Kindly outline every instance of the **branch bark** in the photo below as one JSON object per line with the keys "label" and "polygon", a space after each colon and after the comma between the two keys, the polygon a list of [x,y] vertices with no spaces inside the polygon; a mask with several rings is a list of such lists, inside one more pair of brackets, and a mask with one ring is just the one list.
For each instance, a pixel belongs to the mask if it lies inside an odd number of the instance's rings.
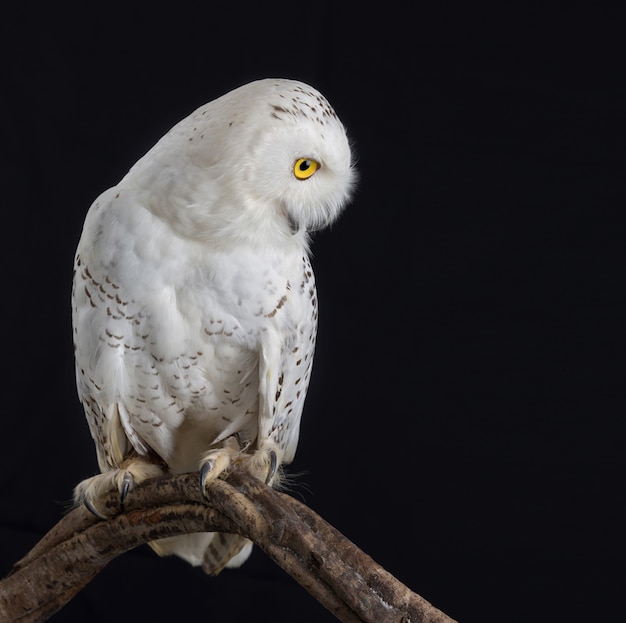
{"label": "branch bark", "polygon": [[226,480],[218,480],[210,485],[207,500],[200,493],[197,473],[169,476],[148,481],[135,488],[127,499],[125,512],[119,515],[119,496],[113,493],[103,502],[113,517],[107,520],[99,520],[82,507],[71,510],[0,582],[0,621],[36,623],[46,620],[73,598],[112,559],[143,543],[160,538],[193,532],[216,531],[241,534],[249,538],[342,622],[455,623],[451,619],[403,584],[305,505],[285,494],[276,491],[241,470],[233,470]]}

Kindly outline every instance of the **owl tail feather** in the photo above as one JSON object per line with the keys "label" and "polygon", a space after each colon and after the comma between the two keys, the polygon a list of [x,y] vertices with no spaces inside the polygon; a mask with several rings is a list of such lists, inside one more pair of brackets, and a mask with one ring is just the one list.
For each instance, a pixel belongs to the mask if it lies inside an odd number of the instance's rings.
{"label": "owl tail feather", "polygon": [[203,571],[211,575],[218,575],[225,567],[232,568],[238,567],[246,561],[252,550],[252,542],[244,537],[235,534],[213,533],[196,533],[192,534],[166,538],[148,543],[150,547],[160,556],[176,555],[182,558],[194,566],[202,566]]}
{"label": "owl tail feather", "polygon": [[204,553],[202,564],[202,568],[208,575],[217,575],[226,567],[231,568],[238,567],[246,561],[250,554],[252,549],[252,542],[240,535],[220,533],[214,533],[214,537],[209,544]]}

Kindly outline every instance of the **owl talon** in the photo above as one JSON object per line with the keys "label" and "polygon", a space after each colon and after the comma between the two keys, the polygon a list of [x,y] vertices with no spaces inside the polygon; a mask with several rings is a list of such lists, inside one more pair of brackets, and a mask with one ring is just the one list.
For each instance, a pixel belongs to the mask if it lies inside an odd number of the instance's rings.
{"label": "owl talon", "polygon": [[268,485],[272,479],[276,472],[277,466],[277,456],[274,450],[269,450],[269,456],[270,462],[268,474],[265,480],[265,484]]}
{"label": "owl talon", "polygon": [[126,471],[123,476],[122,485],[120,492],[120,508],[122,513],[125,512],[125,501],[129,491],[131,490],[134,484],[134,480],[132,474],[128,471]]}
{"label": "owl talon", "polygon": [[106,520],[109,518],[108,517],[100,513],[95,507],[89,499],[90,498],[86,497],[83,499],[83,503],[87,510],[93,514],[93,515],[102,520]]}
{"label": "owl talon", "polygon": [[212,472],[215,467],[215,462],[213,459],[209,459],[202,465],[199,476],[200,486],[201,489],[204,493],[205,484],[208,476],[210,472]]}

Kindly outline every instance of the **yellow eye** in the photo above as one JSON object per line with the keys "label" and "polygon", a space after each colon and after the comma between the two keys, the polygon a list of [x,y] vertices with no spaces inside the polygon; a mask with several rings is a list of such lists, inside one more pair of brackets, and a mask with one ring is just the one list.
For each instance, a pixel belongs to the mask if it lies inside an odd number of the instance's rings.
{"label": "yellow eye", "polygon": [[296,178],[303,180],[309,178],[319,169],[320,163],[314,160],[306,158],[300,158],[295,162],[293,171]]}

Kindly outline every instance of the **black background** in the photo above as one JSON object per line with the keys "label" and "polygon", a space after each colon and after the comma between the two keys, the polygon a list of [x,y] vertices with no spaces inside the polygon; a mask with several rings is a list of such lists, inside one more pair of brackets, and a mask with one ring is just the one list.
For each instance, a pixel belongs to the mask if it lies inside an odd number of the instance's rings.
{"label": "black background", "polygon": [[[233,4],[228,8],[154,4],[148,11],[102,5],[98,11],[17,10],[3,20],[2,93],[2,337],[4,366],[0,442],[0,575],[4,575],[66,511],[74,484],[96,471],[95,451],[74,388],[69,302],[73,256],[85,213],[96,195],[116,182],[163,133],[198,106],[251,79],[280,76],[301,79],[320,89],[335,107],[355,145],[361,181],[353,202],[335,226],[315,236],[313,248],[321,311],[316,359],[293,474],[298,474],[293,492],[403,582],[453,617],[465,622],[595,620],[623,611],[624,444],[620,334],[623,323],[623,221],[625,73],[617,51],[597,47],[597,38],[611,39],[620,14],[568,6],[557,11],[411,12],[388,3],[368,8],[320,2]],[[60,622],[214,620],[228,612],[230,621],[331,621],[331,616],[257,549],[243,568],[212,578],[176,559],[159,559],[145,546],[114,561],[53,620]],[[552,40],[549,49],[539,47],[536,37]]]}

